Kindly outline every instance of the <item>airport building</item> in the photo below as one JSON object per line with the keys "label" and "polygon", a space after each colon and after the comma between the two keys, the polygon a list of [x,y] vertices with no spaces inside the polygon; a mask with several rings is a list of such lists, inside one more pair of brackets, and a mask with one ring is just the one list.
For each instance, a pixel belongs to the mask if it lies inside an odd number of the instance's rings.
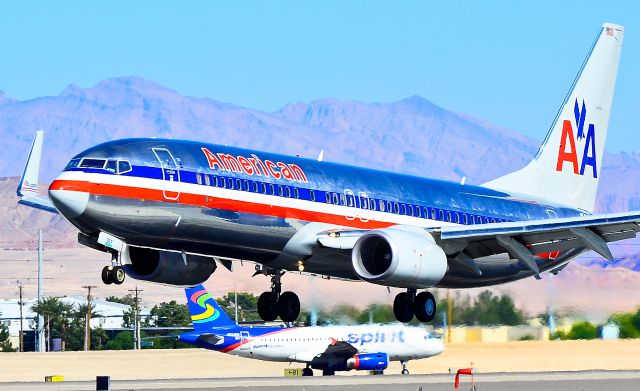
{"label": "airport building", "polygon": [[[106,330],[119,330],[123,329],[123,315],[130,310],[130,306],[118,303],[95,299],[92,302],[93,308],[93,312],[98,315],[91,319],[91,328],[99,327]],[[15,299],[8,300],[0,300],[0,322],[8,326],[12,344],[15,348],[18,346],[20,327],[20,311],[19,300]],[[33,312],[31,308],[37,303],[37,299],[25,299],[22,310],[23,314],[22,326],[25,333],[33,332],[36,327],[36,322],[37,314]],[[70,304],[77,308],[87,304],[86,298],[80,297],[64,297],[59,300],[66,304]],[[150,316],[150,308],[140,307],[140,314],[143,319]]]}

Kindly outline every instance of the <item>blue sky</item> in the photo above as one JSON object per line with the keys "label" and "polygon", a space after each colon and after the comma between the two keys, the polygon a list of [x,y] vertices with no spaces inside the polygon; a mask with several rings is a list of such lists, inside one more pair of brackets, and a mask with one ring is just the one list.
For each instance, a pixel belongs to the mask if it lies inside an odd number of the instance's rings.
{"label": "blue sky", "polygon": [[70,83],[87,88],[108,77],[136,75],[150,79],[188,95],[208,97],[266,111],[278,110],[284,103],[330,97],[375,102],[390,102],[418,94],[446,108],[480,117],[541,140],[603,21],[626,25],[625,40],[607,146],[610,151],[640,151],[637,118],[640,83],[640,7],[635,2],[575,1],[500,2],[496,1],[328,1],[308,2],[294,1],[170,2],[166,1],[52,2],[16,2],[0,4],[0,88],[9,96],[21,99],[58,94]]}

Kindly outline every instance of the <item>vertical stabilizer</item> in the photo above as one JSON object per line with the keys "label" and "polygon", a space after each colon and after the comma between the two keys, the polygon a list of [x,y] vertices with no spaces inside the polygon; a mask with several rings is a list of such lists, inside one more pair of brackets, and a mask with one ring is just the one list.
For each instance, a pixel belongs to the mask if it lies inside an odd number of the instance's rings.
{"label": "vertical stabilizer", "polygon": [[618,25],[605,23],[563,103],[546,138],[533,161],[522,169],[484,184],[483,186],[513,194],[519,194],[578,209],[588,213],[593,213],[602,164],[602,160],[624,32],[624,28]]}
{"label": "vertical stabilizer", "polygon": [[185,292],[187,299],[189,312],[190,312],[193,325],[195,331],[202,331],[209,330],[213,328],[228,328],[237,326],[218,305],[203,285],[199,285],[192,288],[186,288]]}
{"label": "vertical stabilizer", "polygon": [[19,184],[17,190],[17,196],[22,197],[29,194],[33,195],[38,194],[38,182],[43,141],[44,131],[40,130],[36,132],[26,164]]}

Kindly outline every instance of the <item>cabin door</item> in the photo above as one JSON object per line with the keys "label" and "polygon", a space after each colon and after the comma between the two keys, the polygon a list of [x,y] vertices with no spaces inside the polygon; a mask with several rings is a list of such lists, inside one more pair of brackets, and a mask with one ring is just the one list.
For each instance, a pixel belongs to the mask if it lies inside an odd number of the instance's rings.
{"label": "cabin door", "polygon": [[162,170],[163,186],[163,199],[166,201],[171,201],[178,202],[180,195],[180,171],[176,161],[168,149],[164,148],[153,148],[152,150],[159,161]]}
{"label": "cabin door", "polygon": [[250,346],[251,342],[250,340],[249,333],[246,331],[241,331],[240,335],[241,339],[241,343],[239,349],[242,350],[250,350]]}

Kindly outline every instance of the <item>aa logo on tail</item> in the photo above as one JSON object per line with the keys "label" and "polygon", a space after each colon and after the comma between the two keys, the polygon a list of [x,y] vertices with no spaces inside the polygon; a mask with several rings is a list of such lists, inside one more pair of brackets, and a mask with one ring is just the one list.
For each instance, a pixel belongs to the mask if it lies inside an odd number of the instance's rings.
{"label": "aa logo on tail", "polygon": [[[576,97],[574,108],[575,124],[578,133],[574,133],[574,129],[571,120],[564,120],[562,128],[561,137],[556,167],[556,171],[563,172],[567,164],[574,174],[583,176],[588,165],[592,169],[587,171],[592,173],[593,178],[597,178],[597,161],[595,145],[595,125],[592,123],[588,124],[585,135],[585,122],[587,111],[584,99],[580,108]],[[578,159],[578,147],[581,147],[581,159]]]}
{"label": "aa logo on tail", "polygon": [[202,323],[209,322],[215,320],[221,315],[216,309],[208,303],[206,303],[207,300],[212,299],[211,295],[205,290],[201,290],[191,294],[190,301],[195,304],[204,309],[203,313],[197,314],[193,314],[191,317],[193,323]]}

